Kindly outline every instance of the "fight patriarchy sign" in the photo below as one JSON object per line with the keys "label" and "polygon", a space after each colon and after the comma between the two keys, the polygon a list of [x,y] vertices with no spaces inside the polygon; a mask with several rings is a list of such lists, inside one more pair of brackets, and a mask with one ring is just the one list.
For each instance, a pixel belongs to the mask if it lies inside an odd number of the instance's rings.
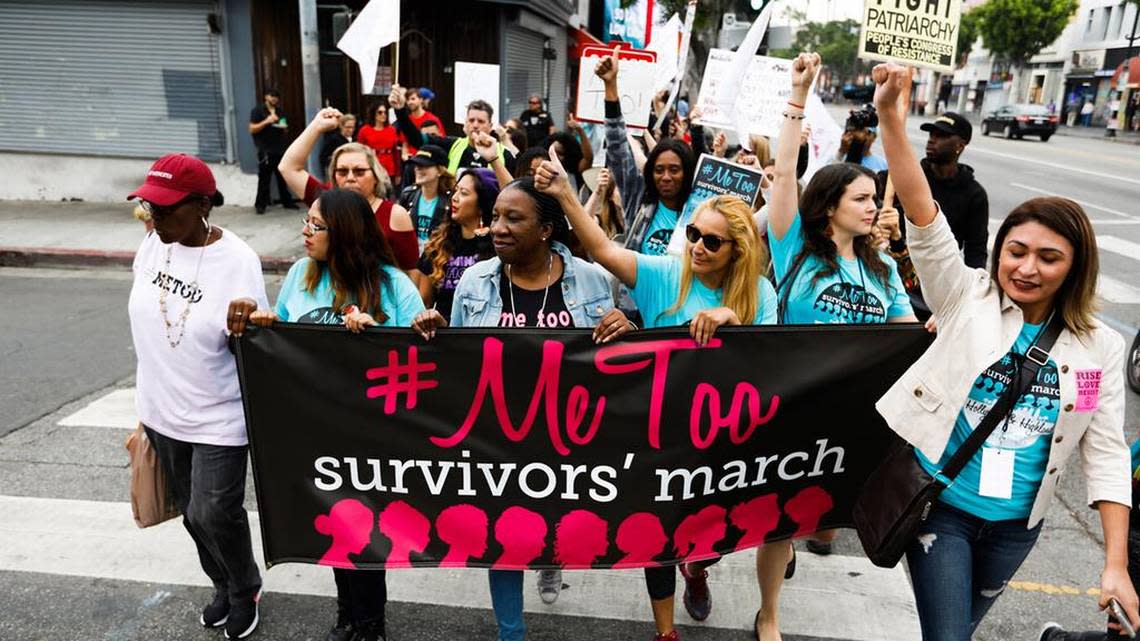
{"label": "fight patriarchy sign", "polygon": [[863,21],[860,40],[859,57],[870,60],[891,61],[948,72],[953,70],[961,15],[961,0],[865,0]]}
{"label": "fight patriarchy sign", "polygon": [[469,329],[444,331],[427,343],[405,330],[377,329],[358,335],[326,326],[282,325],[270,330],[252,330],[236,343],[266,559],[269,564],[292,561],[351,568],[450,567],[543,568],[642,567],[710,557],[821,529],[848,526],[854,497],[892,438],[872,404],[927,347],[928,335],[918,326],[722,328],[710,345],[699,347],[682,328],[641,332],[630,340],[597,347],[588,330],[491,332]]}

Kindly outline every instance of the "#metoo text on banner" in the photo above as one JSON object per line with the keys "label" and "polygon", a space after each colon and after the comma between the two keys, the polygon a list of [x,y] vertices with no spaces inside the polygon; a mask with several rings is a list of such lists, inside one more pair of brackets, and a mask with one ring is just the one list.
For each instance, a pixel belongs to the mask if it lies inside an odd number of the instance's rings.
{"label": "#metoo text on banner", "polygon": [[958,32],[961,16],[961,0],[865,0],[859,57],[870,60],[889,61],[947,72],[954,70]]}

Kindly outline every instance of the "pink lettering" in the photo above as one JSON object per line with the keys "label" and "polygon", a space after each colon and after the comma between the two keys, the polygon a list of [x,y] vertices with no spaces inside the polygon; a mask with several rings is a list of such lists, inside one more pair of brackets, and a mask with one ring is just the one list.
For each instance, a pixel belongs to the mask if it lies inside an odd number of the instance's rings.
{"label": "pink lettering", "polygon": [[[674,351],[702,349],[693,339],[670,339],[621,344],[599,349],[595,355],[595,365],[601,373],[609,375],[634,373],[654,364],[649,410],[648,440],[651,447],[660,450],[660,422],[670,355]],[[641,354],[652,354],[648,358],[613,364],[612,360]],[[723,344],[720,339],[714,338],[707,343],[709,348],[719,348]]]}
{"label": "pink lettering", "polygon": [[[508,439],[519,443],[528,435],[537,417],[540,405],[544,406],[549,437],[556,452],[567,456],[570,452],[562,438],[558,413],[560,371],[564,345],[557,341],[545,341],[543,345],[543,360],[527,412],[521,424],[516,428],[509,414],[505,397],[503,377],[503,342],[489,336],[484,342],[484,353],[482,369],[475,396],[464,421],[455,433],[445,438],[431,437],[431,442],[440,447],[448,448],[456,446],[468,436],[480,414],[489,390],[500,429]],[[579,445],[587,444],[597,432],[603,414],[605,397],[599,397],[595,408],[594,415],[586,434],[579,434],[579,428],[586,414],[589,401],[589,393],[582,385],[575,385],[569,391],[570,405],[567,409],[567,427],[572,442]]]}
{"label": "pink lettering", "polygon": [[[721,400],[719,391],[712,385],[700,382],[695,391],[690,413],[690,435],[693,445],[699,449],[706,449],[714,443],[721,429],[728,427],[729,437],[733,444],[739,445],[747,441],[758,427],[767,423],[773,418],[778,408],[780,399],[778,395],[772,397],[766,413],[761,415],[761,399],[758,390],[749,383],[739,382],[735,389],[728,415],[721,417]],[[707,401],[710,424],[707,435],[701,434],[701,417]],[[749,413],[748,427],[741,433],[741,409],[746,399],[748,403]]]}

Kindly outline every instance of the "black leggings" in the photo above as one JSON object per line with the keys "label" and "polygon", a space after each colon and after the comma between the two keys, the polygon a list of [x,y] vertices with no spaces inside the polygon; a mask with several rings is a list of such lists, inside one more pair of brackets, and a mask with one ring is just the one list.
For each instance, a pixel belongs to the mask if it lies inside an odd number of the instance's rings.
{"label": "black leggings", "polygon": [[[676,590],[676,578],[677,570],[675,565],[648,567],[644,568],[646,584],[650,598],[655,601],[673,597]],[[720,556],[712,559],[692,563],[702,570],[719,562]]]}
{"label": "black leggings", "polygon": [[338,606],[346,612],[348,620],[355,626],[369,625],[385,636],[386,576],[385,570],[359,570],[332,568],[337,589]]}

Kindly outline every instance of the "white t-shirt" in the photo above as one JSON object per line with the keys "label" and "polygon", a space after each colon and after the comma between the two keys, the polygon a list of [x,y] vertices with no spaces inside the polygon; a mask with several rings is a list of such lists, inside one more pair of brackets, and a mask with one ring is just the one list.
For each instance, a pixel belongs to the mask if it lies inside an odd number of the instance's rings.
{"label": "white t-shirt", "polygon": [[[155,232],[146,235],[133,263],[134,281],[129,300],[129,315],[137,359],[136,406],[139,420],[159,433],[181,441],[237,447],[248,443],[235,358],[227,347],[227,312],[230,301],[247,296],[257,301],[260,309],[268,308],[260,261],[255,252],[232,232],[223,229],[222,238],[204,248],[162,243]],[[166,300],[171,339],[178,340],[180,317],[189,304],[184,336],[176,348],[171,347],[159,303],[162,288],[170,289]],[[190,287],[201,257],[197,288]],[[169,270],[165,267],[168,248],[172,250]]]}

